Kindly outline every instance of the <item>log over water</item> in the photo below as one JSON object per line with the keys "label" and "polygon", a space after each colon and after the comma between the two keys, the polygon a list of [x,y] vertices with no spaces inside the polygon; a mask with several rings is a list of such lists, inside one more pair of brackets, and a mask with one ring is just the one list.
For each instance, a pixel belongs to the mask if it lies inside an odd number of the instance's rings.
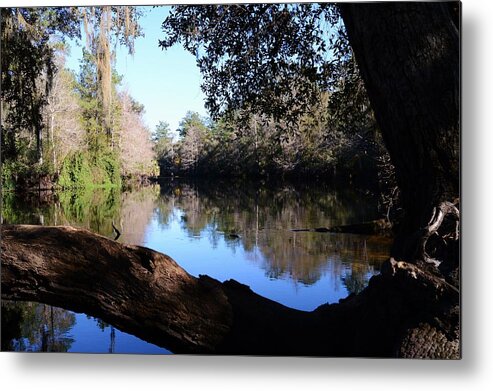
{"label": "log over water", "polygon": [[308,232],[331,233],[348,233],[368,235],[381,235],[392,236],[392,225],[384,219],[376,220],[353,224],[336,226],[328,228],[327,227],[307,228],[301,228],[291,229],[291,231],[296,232]]}
{"label": "log over water", "polygon": [[55,227],[20,225],[2,226],[2,299],[36,301],[91,315],[147,341],[180,353],[246,354],[391,357],[460,358],[459,290],[444,280],[438,272],[421,270],[418,266],[391,259],[384,264],[381,274],[372,278],[367,288],[358,295],[353,295],[336,304],[323,305],[311,312],[292,309],[256,294],[247,286],[233,280],[220,282],[208,276],[192,277],[168,256],[143,247],[124,245],[83,229],[59,226]]}

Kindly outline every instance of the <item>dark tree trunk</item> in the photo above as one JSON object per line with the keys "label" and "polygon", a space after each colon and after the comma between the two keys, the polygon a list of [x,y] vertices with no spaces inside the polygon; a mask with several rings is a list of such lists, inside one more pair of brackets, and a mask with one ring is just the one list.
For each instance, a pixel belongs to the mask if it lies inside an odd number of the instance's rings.
{"label": "dark tree trunk", "polygon": [[82,229],[67,227],[23,226],[3,226],[1,246],[2,256],[2,299],[36,301],[91,315],[145,340],[177,352],[192,353],[404,357],[459,358],[459,296],[456,288],[433,273],[428,273],[411,264],[389,260],[382,269],[382,274],[371,279],[368,289],[337,304],[323,305],[310,313],[289,308],[256,294],[247,286],[231,280],[222,283],[207,276],[192,277],[167,256],[143,247],[124,245]]}
{"label": "dark tree trunk", "polygon": [[449,202],[455,203],[459,195],[459,168],[460,60],[459,3],[398,2],[394,3],[376,3],[340,4],[340,9],[354,54],[367,90],[371,104],[395,169],[406,215],[400,227],[393,251],[395,257],[412,261],[424,256],[423,250],[430,235],[430,227],[439,227],[435,223],[437,214],[442,210],[458,218],[458,211],[450,206]]}
{"label": "dark tree trunk", "polygon": [[37,126],[36,128],[35,126],[36,141],[37,161],[39,164],[43,164],[43,155],[42,136],[42,128],[41,126]]}

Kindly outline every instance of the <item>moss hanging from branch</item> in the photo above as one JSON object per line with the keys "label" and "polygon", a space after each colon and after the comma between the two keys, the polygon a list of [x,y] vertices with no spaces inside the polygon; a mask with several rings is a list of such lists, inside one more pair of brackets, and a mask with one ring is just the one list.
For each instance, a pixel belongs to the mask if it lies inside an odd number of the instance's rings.
{"label": "moss hanging from branch", "polygon": [[19,151],[25,146],[29,149],[36,138],[36,152],[26,159],[26,163],[31,166],[35,163],[41,163],[43,127],[42,118],[42,111],[46,103],[46,97],[50,92],[55,65],[53,60],[54,52],[51,39],[52,35],[60,35],[62,41],[67,37],[74,38],[79,36],[79,27],[77,17],[73,8],[63,7],[51,9],[41,7],[37,8],[2,8],[0,33],[2,54],[1,59],[1,74],[2,94],[1,99],[2,117],[1,121],[2,129],[2,155],[4,161],[8,160],[15,161],[19,159]]}
{"label": "moss hanging from branch", "polygon": [[114,50],[112,50],[112,42],[116,48],[117,43],[121,43],[127,47],[130,54],[134,54],[134,42],[135,38],[142,34],[137,21],[140,15],[136,7],[122,6],[115,7],[107,6],[102,7],[90,7],[87,9],[82,9],[83,23],[87,47],[94,54],[95,58],[99,88],[98,95],[103,107],[104,116],[102,120],[110,144],[113,138],[112,123],[112,69],[114,57]]}
{"label": "moss hanging from branch", "polygon": [[103,119],[103,124],[109,139],[111,139],[111,98],[112,94],[111,71],[111,52],[109,40],[109,36],[111,29],[111,12],[110,7],[106,6],[103,9],[100,19],[100,25],[99,34],[96,51],[96,66],[98,73],[98,82],[100,86],[100,99],[102,103],[104,116]]}

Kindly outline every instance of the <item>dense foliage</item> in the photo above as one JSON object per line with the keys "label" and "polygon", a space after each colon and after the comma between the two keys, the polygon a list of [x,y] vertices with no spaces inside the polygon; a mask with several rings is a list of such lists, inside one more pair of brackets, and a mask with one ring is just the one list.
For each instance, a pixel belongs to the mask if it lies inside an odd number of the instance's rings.
{"label": "dense foliage", "polygon": [[[150,134],[142,120],[143,106],[118,87],[122,78],[114,72],[114,43],[118,42],[127,46],[130,52],[134,52],[134,39],[142,34],[138,22],[140,12],[135,7],[70,7],[66,8],[2,8],[2,183],[5,190],[32,188],[107,186],[120,186],[122,177],[155,174],[156,168]],[[67,51],[66,38],[81,38],[81,18],[86,44],[78,75],[64,67]]]}
{"label": "dense foliage", "polygon": [[[384,155],[384,151],[377,136],[370,132],[347,133],[330,123],[330,114],[324,106],[322,96],[320,105],[299,119],[297,132],[292,132],[286,121],[277,121],[264,115],[250,115],[248,121],[225,118],[215,121],[200,117],[197,113],[189,112],[183,120],[179,129],[180,137],[174,142],[167,124],[160,124],[155,134],[157,155],[163,177],[172,174],[237,176],[302,175],[309,175],[330,177],[335,175],[376,181],[380,157]],[[279,139],[281,133],[287,137]]]}
{"label": "dense foliage", "polygon": [[316,82],[319,74],[326,73],[328,62],[325,56],[327,42],[321,23],[321,14],[326,10],[325,6],[309,4],[240,4],[236,5],[175,6],[163,25],[165,36],[160,45],[165,49],[179,42],[189,51],[197,57],[197,62],[204,79],[203,89],[207,97],[207,107],[215,117],[226,110],[244,109],[245,103],[249,104],[254,111],[261,109],[266,114],[285,117],[287,112],[295,114],[302,112],[307,101],[313,103],[318,99]]}
{"label": "dense foliage", "polygon": [[266,115],[275,119],[288,120],[292,126],[299,117],[320,103],[320,91],[331,93],[327,102],[333,105],[333,112],[345,120],[346,126],[352,123],[345,117],[352,111],[351,116],[367,115],[369,104],[360,78],[337,6],[326,3],[295,4],[250,4],[195,6],[174,6],[163,24],[164,37],[160,42],[161,47],[168,48],[176,44],[182,44],[186,50],[195,55],[204,80],[202,88],[207,98],[206,105],[214,119],[226,113],[234,114],[239,110],[247,110],[252,113]]}
{"label": "dense foliage", "polygon": [[196,6],[174,6],[163,24],[164,37],[159,43],[164,49],[179,43],[195,56],[203,77],[202,88],[207,98],[207,106],[215,122],[209,125],[207,133],[195,126],[192,135],[182,135],[173,152],[176,156],[161,160],[161,167],[168,167],[174,158],[176,168],[186,171],[231,174],[247,173],[261,175],[272,173],[325,175],[343,172],[350,176],[367,176],[376,178],[378,166],[386,160],[382,141],[377,134],[377,126],[337,8],[332,4],[313,4],[252,4]]}
{"label": "dense foliage", "polygon": [[43,126],[42,110],[46,102],[46,96],[51,87],[52,76],[55,70],[54,56],[55,48],[53,40],[62,41],[66,37],[75,37],[80,36],[76,12],[70,8],[51,8],[41,7],[32,9],[16,8],[1,8],[1,42],[2,54],[1,59],[2,109],[2,156],[6,159],[16,158],[30,142],[30,137],[36,137],[36,159],[42,163],[41,134]]}
{"label": "dense foliage", "polygon": [[[141,12],[136,7],[102,7],[45,9],[59,18],[46,19],[54,25],[46,30],[46,60],[52,64],[30,70],[36,86],[28,94],[41,100],[36,110],[37,120],[30,119],[21,124],[22,115],[14,115],[15,104],[5,98],[2,103],[11,115],[2,127],[3,139],[12,141],[13,149],[6,143],[2,178],[5,188],[37,186],[42,176],[64,188],[77,187],[119,185],[122,177],[157,174],[156,156],[162,174],[243,176],[296,175],[332,176],[342,174],[352,180],[358,177],[375,182],[380,161],[387,161],[371,109],[336,8],[326,4],[256,4],[223,6],[174,6],[164,24],[165,37],[160,44],[165,48],[179,42],[195,55],[204,79],[203,86],[212,120],[189,111],[180,125],[177,139],[164,121],[159,124],[151,141],[142,119],[144,108],[119,86],[122,77],[114,73],[111,47],[117,42],[124,43],[132,53],[135,38],[143,34],[137,22]],[[86,44],[78,75],[64,68],[66,49],[64,38],[81,36],[81,26],[74,20],[78,18],[83,21]],[[11,9],[11,20],[16,15],[29,15],[38,11]],[[65,25],[58,20],[64,14],[66,18]],[[16,23],[17,32],[22,31],[22,24]],[[28,125],[38,124],[34,133]],[[54,39],[54,31],[59,31],[60,38]],[[10,37],[2,35],[3,44]],[[36,134],[40,138],[34,148]]]}

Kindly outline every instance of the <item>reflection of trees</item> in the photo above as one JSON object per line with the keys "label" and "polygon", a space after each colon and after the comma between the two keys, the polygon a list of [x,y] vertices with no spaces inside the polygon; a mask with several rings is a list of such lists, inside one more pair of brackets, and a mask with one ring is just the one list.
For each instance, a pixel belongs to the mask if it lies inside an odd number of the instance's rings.
{"label": "reflection of trees", "polygon": [[125,243],[139,245],[143,244],[146,229],[152,217],[159,192],[159,186],[149,186],[136,191],[123,193],[121,197],[121,209],[115,218],[115,222],[121,229],[122,237],[118,240]]}
{"label": "reflection of trees", "polygon": [[348,291],[357,292],[366,286],[369,276],[379,269],[380,262],[388,256],[388,241],[381,238],[355,235],[306,232],[292,232],[291,228],[313,228],[355,223],[376,218],[376,200],[362,194],[346,189],[340,190],[326,184],[281,183],[213,182],[186,182],[176,180],[159,186],[152,186],[120,194],[116,189],[99,189],[75,193],[64,192],[44,203],[37,200],[22,203],[12,200],[3,205],[8,222],[39,224],[41,215],[45,224],[68,224],[82,226],[107,236],[114,237],[111,225],[112,221],[121,229],[122,235],[119,241],[135,244],[142,244],[147,226],[152,218],[165,227],[180,214],[182,228],[192,237],[206,236],[214,248],[222,240],[233,249],[241,247],[246,251],[247,258],[260,265],[271,278],[289,278],[306,285],[313,284],[325,274],[330,274],[346,286]]}
{"label": "reflection of trees", "polygon": [[[338,191],[325,185],[293,184],[270,185],[216,182],[210,185],[202,182],[174,182],[161,185],[160,209],[169,211],[176,207],[183,213],[181,218],[183,228],[187,230],[190,236],[207,236],[214,247],[222,235],[228,246],[243,246],[248,258],[260,263],[270,278],[283,278],[287,276],[304,284],[313,284],[325,273],[329,272],[342,281],[350,292],[357,291],[367,282],[368,276],[375,273],[381,263],[388,255],[388,241],[381,238],[355,235],[306,232],[292,232],[291,228],[312,228],[354,223],[376,218],[376,202],[352,191]],[[170,222],[168,213],[163,225]],[[330,260],[330,268],[326,267]]]}
{"label": "reflection of trees", "polygon": [[14,197],[4,199],[3,210],[6,223],[23,224],[68,225],[79,226],[109,237],[114,237],[112,222],[120,229],[122,235],[119,241],[131,244],[142,244],[145,232],[145,228],[151,219],[159,192],[159,186],[151,186],[140,189],[121,193],[119,189],[113,188],[81,189],[77,191],[63,191],[51,196],[47,199],[41,200],[35,197],[21,199]]}
{"label": "reflection of trees", "polygon": [[294,280],[307,285],[315,283],[324,273],[331,273],[335,279],[342,278],[344,284],[350,293],[355,291],[349,283],[350,279],[361,281],[363,287],[367,285],[368,276],[374,274],[379,269],[380,265],[388,256],[388,241],[375,237],[371,239],[358,235],[279,231],[274,235],[267,236],[259,241],[259,247],[263,255],[264,269],[268,271],[270,277],[279,278],[287,275]]}
{"label": "reflection of trees", "polygon": [[23,194],[21,198],[20,194],[4,192],[2,195],[2,201],[1,220],[2,224],[16,224],[20,223],[29,224],[51,224],[56,220],[57,212],[57,207],[56,198],[52,193],[46,192],[40,192]]}
{"label": "reflection of trees", "polygon": [[62,192],[59,194],[61,207],[63,211],[62,218],[60,224],[68,224],[83,227],[106,236],[112,236],[113,229],[111,223],[121,206],[121,201],[119,191],[114,188],[102,188],[100,189],[82,189],[76,192]]}
{"label": "reflection of trees", "polygon": [[136,190],[120,193],[118,189],[98,189],[75,194],[61,193],[61,199],[66,199],[62,204],[65,218],[68,224],[81,226],[109,237],[114,237],[112,222],[118,227],[121,232],[120,242],[131,244],[142,244],[146,228],[152,216],[156,199],[159,192],[158,186],[150,186]]}
{"label": "reflection of trees", "polygon": [[108,326],[110,329],[110,340],[109,344],[108,353],[114,353],[115,351],[116,335],[114,326],[111,325],[105,322],[100,319],[91,317],[92,316],[87,316],[88,319],[93,319],[96,323],[98,327],[101,331],[104,331]]}
{"label": "reflection of trees", "polygon": [[65,352],[69,350],[74,340],[69,333],[72,328],[75,324],[75,315],[71,312],[67,311],[63,309],[42,304],[27,302],[14,302],[2,301],[2,350],[27,351],[58,352]]}
{"label": "reflection of trees", "polygon": [[371,272],[365,273],[356,273],[352,272],[342,276],[342,280],[348,292],[356,294],[362,291],[368,284],[369,279],[372,273]]}
{"label": "reflection of trees", "polygon": [[[121,193],[118,189],[87,189],[74,192],[63,192],[44,198],[39,197],[21,198],[15,196],[5,197],[2,212],[4,223],[25,224],[70,225],[83,227],[106,236],[113,237],[112,220],[120,229],[122,234],[118,241],[133,244],[143,244],[145,229],[152,217],[159,192],[159,186],[150,186],[138,190]],[[75,315],[62,309],[35,303],[2,302],[2,350],[39,351],[67,351],[74,340],[65,335],[75,322]],[[110,333],[109,349],[114,351],[115,333],[113,327]]]}

